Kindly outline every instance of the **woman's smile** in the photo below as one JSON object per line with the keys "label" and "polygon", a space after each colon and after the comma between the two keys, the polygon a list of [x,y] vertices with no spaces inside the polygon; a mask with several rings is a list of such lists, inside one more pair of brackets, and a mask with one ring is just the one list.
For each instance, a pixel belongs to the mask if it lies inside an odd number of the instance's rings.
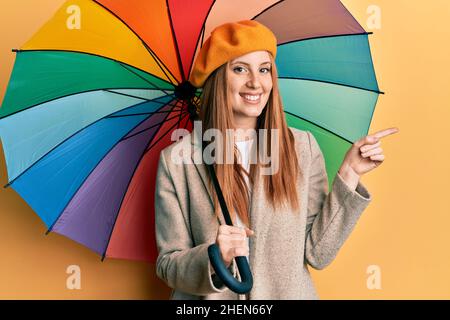
{"label": "woman's smile", "polygon": [[245,102],[251,104],[259,104],[261,100],[261,94],[252,94],[240,93],[240,95],[244,101]]}

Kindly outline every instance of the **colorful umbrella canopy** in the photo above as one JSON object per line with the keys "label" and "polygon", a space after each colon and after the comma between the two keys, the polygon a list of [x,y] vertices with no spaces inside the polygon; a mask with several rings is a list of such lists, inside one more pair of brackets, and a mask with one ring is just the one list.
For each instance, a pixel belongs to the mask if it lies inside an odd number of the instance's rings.
{"label": "colorful umbrella canopy", "polygon": [[277,64],[281,92],[288,125],[314,133],[324,153],[330,185],[349,146],[357,139],[367,134],[379,92],[372,61],[367,33],[338,0],[287,0],[283,1],[253,0],[151,0],[71,0],[66,2],[40,30],[18,50],[14,67],[0,113],[0,133],[7,165],[9,186],[19,193],[45,223],[49,230],[66,236],[90,248],[102,256],[155,262],[157,254],[154,232],[154,189],[159,152],[171,143],[171,132],[179,127],[192,130],[187,103],[177,92],[187,79],[197,52],[214,27],[229,21],[254,19],[269,27],[278,38]]}

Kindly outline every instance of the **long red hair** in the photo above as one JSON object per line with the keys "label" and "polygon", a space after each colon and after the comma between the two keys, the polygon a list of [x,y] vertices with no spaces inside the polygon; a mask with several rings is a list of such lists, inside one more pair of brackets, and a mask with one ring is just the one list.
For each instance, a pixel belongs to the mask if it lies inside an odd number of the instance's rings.
{"label": "long red hair", "polygon": [[[274,211],[288,204],[294,212],[298,212],[299,206],[296,187],[294,182],[300,173],[293,135],[287,125],[278,86],[278,74],[273,56],[269,53],[272,65],[271,72],[273,86],[267,103],[257,120],[257,129],[267,129],[268,137],[264,144],[268,155],[273,155],[270,146],[270,136],[271,129],[278,129],[278,139],[283,143],[278,143],[279,169],[275,174],[267,175],[262,175],[265,194]],[[205,82],[200,100],[200,109],[199,116],[202,123],[203,132],[211,128],[220,130],[224,139],[223,148],[224,155],[228,144],[233,144],[226,135],[226,129],[234,129],[233,122],[233,112],[232,107],[229,103],[227,81],[227,74],[230,61],[227,62],[212,73]],[[248,188],[243,176],[248,175],[250,186],[254,185],[256,175],[262,163],[250,164],[249,175],[237,161],[239,150],[234,146],[233,164],[223,163],[215,163],[214,166],[218,180],[220,184],[225,201],[234,223],[236,211],[245,225],[250,226],[250,219],[249,206],[250,200]],[[210,178],[209,188],[213,195],[215,211],[216,216],[221,212],[216,193]],[[256,147],[259,146],[259,135],[256,134]],[[259,154],[258,148],[255,153]]]}

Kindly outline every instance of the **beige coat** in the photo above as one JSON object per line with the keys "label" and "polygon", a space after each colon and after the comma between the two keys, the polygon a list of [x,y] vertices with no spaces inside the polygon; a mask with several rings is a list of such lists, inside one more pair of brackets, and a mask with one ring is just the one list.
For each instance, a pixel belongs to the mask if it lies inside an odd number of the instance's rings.
{"label": "beige coat", "polygon": [[[360,182],[355,190],[351,190],[338,174],[334,180],[331,192],[328,194],[328,182],[323,155],[313,135],[308,131],[290,128],[294,134],[301,173],[296,183],[299,191],[300,215],[287,210],[278,212],[270,211],[257,175],[251,199],[250,212],[251,229],[256,233],[249,240],[249,260],[254,282],[253,287],[248,295],[238,295],[228,289],[213,275],[207,251],[208,246],[215,242],[219,224],[218,220],[213,213],[212,197],[206,188],[207,170],[203,164],[175,164],[171,159],[171,151],[178,143],[191,144],[192,159],[202,153],[200,147],[194,144],[194,134],[186,135],[183,139],[165,148],[160,154],[155,193],[156,237],[159,254],[156,264],[157,275],[172,288],[172,299],[319,299],[308,269],[308,265],[316,269],[322,269],[331,263],[354,227],[358,219],[371,200],[371,196]],[[230,268],[239,277],[234,261]],[[222,215],[219,223],[224,223]]]}

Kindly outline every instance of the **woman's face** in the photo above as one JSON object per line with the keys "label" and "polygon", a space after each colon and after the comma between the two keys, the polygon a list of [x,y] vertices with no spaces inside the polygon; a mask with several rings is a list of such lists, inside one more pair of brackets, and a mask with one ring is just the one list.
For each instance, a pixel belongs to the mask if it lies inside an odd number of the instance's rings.
{"label": "woman's face", "polygon": [[257,117],[261,114],[268,100],[272,87],[271,65],[269,52],[265,51],[254,51],[239,57],[230,61],[228,73],[228,86],[230,101],[232,105],[235,123],[239,126],[255,126]]}

